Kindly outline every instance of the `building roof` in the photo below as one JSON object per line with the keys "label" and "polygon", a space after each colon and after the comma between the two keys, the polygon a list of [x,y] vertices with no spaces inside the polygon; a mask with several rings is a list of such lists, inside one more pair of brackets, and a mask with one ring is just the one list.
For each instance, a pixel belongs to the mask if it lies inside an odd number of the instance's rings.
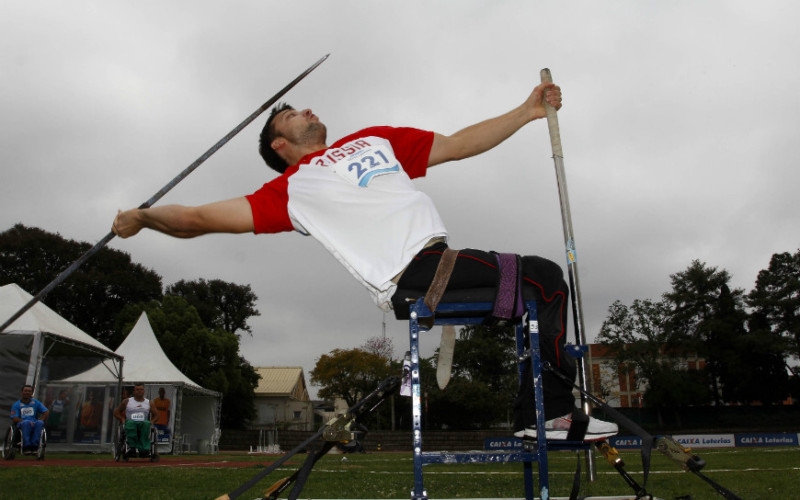
{"label": "building roof", "polygon": [[255,369],[259,376],[261,377],[255,391],[256,396],[274,396],[293,397],[299,400],[309,400],[305,379],[302,367],[256,367]]}

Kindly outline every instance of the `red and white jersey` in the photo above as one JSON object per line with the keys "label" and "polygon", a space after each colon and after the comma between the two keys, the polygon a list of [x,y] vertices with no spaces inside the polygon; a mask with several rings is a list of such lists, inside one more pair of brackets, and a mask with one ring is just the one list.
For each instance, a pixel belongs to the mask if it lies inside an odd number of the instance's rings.
{"label": "red and white jersey", "polygon": [[247,198],[252,208],[256,233],[274,233],[294,230],[314,237],[367,288],[378,305],[385,309],[391,308],[389,300],[395,289],[391,279],[402,271],[432,237],[447,237],[446,229],[431,199],[415,187],[410,179],[425,176],[434,133],[411,128],[371,127],[340,139],[327,149],[308,155]]}

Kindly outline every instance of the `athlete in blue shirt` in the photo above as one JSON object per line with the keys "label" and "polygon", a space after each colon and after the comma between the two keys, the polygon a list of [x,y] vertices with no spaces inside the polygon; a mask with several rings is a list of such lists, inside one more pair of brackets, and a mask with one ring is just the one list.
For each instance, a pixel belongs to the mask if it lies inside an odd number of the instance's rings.
{"label": "athlete in blue shirt", "polygon": [[22,387],[21,398],[12,405],[11,412],[11,418],[13,422],[21,431],[23,439],[23,451],[38,448],[41,434],[48,416],[49,412],[45,405],[38,400],[32,397],[33,393],[33,387],[27,384]]}

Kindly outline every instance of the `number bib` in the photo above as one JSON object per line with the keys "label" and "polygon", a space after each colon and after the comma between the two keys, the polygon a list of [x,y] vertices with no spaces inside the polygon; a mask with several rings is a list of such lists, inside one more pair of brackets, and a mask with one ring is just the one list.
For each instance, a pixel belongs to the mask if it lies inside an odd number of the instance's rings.
{"label": "number bib", "polygon": [[34,417],[35,415],[35,409],[32,407],[22,407],[20,411],[21,417]]}
{"label": "number bib", "polygon": [[145,419],[145,413],[143,412],[134,412],[136,413],[131,413],[130,418],[131,420],[136,421],[144,421]]}
{"label": "number bib", "polygon": [[335,163],[331,168],[333,172],[355,185],[361,187],[367,187],[371,180],[378,176],[400,171],[399,163],[394,156],[391,150],[385,146],[381,145],[377,145],[362,149],[348,156],[345,160]]}

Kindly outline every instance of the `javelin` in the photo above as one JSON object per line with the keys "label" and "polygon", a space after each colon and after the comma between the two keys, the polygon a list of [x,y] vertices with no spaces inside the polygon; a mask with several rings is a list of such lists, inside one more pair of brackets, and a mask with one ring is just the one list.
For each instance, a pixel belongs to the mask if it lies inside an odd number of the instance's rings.
{"label": "javelin", "polygon": [[[328,58],[330,54],[326,54],[282,89],[215,144],[150,198],[139,206],[140,209],[149,208],[223,146],[249,124]],[[76,270],[87,260],[101,249],[116,236],[111,230],[108,234],[62,272],[13,315],[0,326],[0,334],[29,309],[38,302]]]}
{"label": "javelin", "polygon": [[[547,120],[558,186],[565,246],[568,268],[568,273],[573,311],[573,318],[575,325],[575,337],[577,345],[582,346],[586,345],[583,314],[578,273],[576,250],[568,196],[559,124],[556,109],[544,101],[547,114]],[[580,356],[577,360],[579,367],[578,373],[580,386],[586,389],[589,378],[588,370],[584,358]],[[596,474],[593,461],[587,449],[586,456],[590,480],[594,481]],[[541,82],[553,83],[552,77],[549,69],[545,68],[540,71]],[[591,409],[587,400],[582,396],[582,406],[587,415],[590,413]]]}

